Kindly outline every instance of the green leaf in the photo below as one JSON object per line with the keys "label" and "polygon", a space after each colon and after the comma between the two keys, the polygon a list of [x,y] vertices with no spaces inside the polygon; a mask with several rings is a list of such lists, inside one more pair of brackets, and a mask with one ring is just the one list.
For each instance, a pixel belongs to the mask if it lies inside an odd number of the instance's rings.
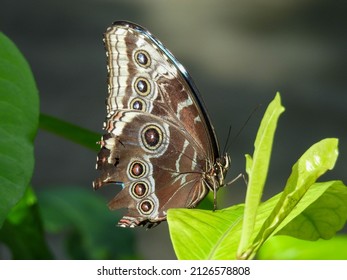
{"label": "green leaf", "polygon": [[38,127],[39,105],[38,93],[32,73],[28,64],[20,52],[16,47],[4,34],[0,33],[0,140],[0,227],[10,210],[21,198],[24,194],[26,188],[30,182],[33,171],[34,164],[33,141]]}
{"label": "green leaf", "polygon": [[[347,187],[340,181],[331,181],[333,182],[317,183],[310,188],[311,192],[315,191],[317,195],[321,191],[326,189],[322,195],[321,195],[298,216],[287,224],[284,228],[277,232],[278,235],[289,235],[298,238],[308,240],[316,240],[320,238],[329,239],[335,235],[337,231],[341,230],[345,224],[347,219]],[[297,204],[302,208],[305,204],[306,195],[302,199],[303,203]]]}
{"label": "green leaf", "polygon": [[268,240],[260,249],[257,255],[257,259],[270,260],[347,260],[347,235],[338,235],[329,240],[307,241],[285,236],[276,236]]}
{"label": "green leaf", "polygon": [[268,171],[274,136],[279,116],[284,112],[284,108],[281,104],[280,96],[278,92],[273,100],[269,105],[261,122],[254,145],[254,152],[253,157],[246,155],[246,171],[248,174],[248,182],[246,198],[243,230],[240,244],[239,245],[238,254],[241,254],[250,243],[250,239],[253,233],[258,207],[259,206]]}
{"label": "green leaf", "polygon": [[66,232],[66,249],[72,259],[128,259],[137,257],[135,254],[135,233],[127,229],[121,228],[115,226],[116,222],[121,218],[120,213],[108,211],[105,201],[91,190],[90,191],[80,188],[72,186],[67,186],[63,187],[55,187],[38,193],[38,199],[39,201],[45,229],[50,232],[55,233]]}
{"label": "green leaf", "polygon": [[[302,219],[301,218],[295,219],[301,215],[305,217],[307,214],[306,210],[311,208],[309,206],[319,205],[320,202],[326,199],[330,199],[330,193],[338,190],[342,195],[342,202],[340,197],[338,203],[339,204],[345,203],[345,187],[341,181],[328,181],[330,182],[317,183],[313,184],[308,190],[301,200],[273,232],[272,235],[279,234],[289,234],[296,238],[300,236],[293,230],[292,225],[290,227],[286,227],[292,223],[295,224]],[[262,227],[265,221],[269,217],[269,213],[273,211],[274,208],[278,203],[283,193],[279,193],[279,194],[262,203],[260,207],[261,211],[259,211],[258,219]],[[328,216],[320,217],[312,216],[307,218],[312,218],[311,223],[317,223],[321,220],[323,223],[328,221],[332,218]],[[340,215],[342,222],[346,214],[342,213],[345,208],[341,208],[339,216]],[[341,228],[338,225],[340,222],[335,226],[335,232]],[[301,224],[298,224],[299,227],[305,225]],[[282,229],[284,230],[282,233]],[[321,238],[324,236],[320,236]]]}
{"label": "green leaf", "polygon": [[54,117],[42,114],[40,116],[40,121],[39,125],[41,129],[45,130],[60,136],[71,141],[81,145],[92,150],[98,151],[101,148],[95,143],[100,139],[100,135],[84,128],[72,124]]}
{"label": "green leaf", "polygon": [[279,200],[259,232],[247,254],[256,251],[274,231],[278,228],[281,223],[291,212],[315,181],[328,170],[333,168],[337,159],[338,153],[337,147],[338,143],[338,139],[325,139],[310,147],[300,158],[295,164],[292,169],[292,172],[288,180],[284,190]]}
{"label": "green leaf", "polygon": [[52,259],[53,257],[45,241],[45,238],[38,209],[36,198],[31,188],[28,188],[24,196],[21,200],[10,212],[0,232],[0,240],[9,248],[12,253],[12,259]]}
{"label": "green leaf", "polygon": [[210,210],[190,209],[169,209],[167,217],[169,225],[170,235],[177,258],[183,260],[235,259],[236,255],[237,243],[232,241],[239,240],[240,237],[244,205],[236,205],[226,209],[214,211]]}
{"label": "green leaf", "polygon": [[[214,211],[191,209],[169,209],[168,214],[168,220],[171,238],[178,259],[237,259],[237,247],[240,242],[244,207],[243,205],[236,205],[225,209]],[[307,217],[312,218],[311,223],[316,224],[321,224],[330,223],[329,231],[336,233],[346,221],[346,213],[345,209],[346,205],[345,195],[346,187],[339,181],[331,181],[312,185],[294,209],[273,233],[281,234],[281,229],[285,230],[287,225],[291,223],[296,223],[296,218],[305,217],[312,204],[313,209],[323,201],[332,199],[331,195],[334,194],[334,201],[331,201],[331,205],[337,202],[336,212],[338,212],[339,219],[334,218],[335,222],[331,222],[332,218],[328,215]],[[280,199],[282,192],[263,203],[259,206],[254,228],[254,232],[252,238],[254,238]],[[286,234],[293,234],[295,237],[295,232],[290,233],[288,227]],[[302,231],[306,230],[304,224]],[[335,201],[337,195],[339,198]],[[322,207],[327,206],[324,203]],[[330,212],[329,208],[326,213]]]}

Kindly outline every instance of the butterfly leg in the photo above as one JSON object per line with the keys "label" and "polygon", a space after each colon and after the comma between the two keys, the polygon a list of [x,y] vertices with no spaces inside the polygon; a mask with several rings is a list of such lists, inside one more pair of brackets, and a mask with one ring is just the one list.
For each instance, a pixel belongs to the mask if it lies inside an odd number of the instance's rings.
{"label": "butterfly leg", "polygon": [[[233,179],[224,185],[225,186],[231,185],[232,184],[241,178],[243,178],[244,181],[246,185],[246,187],[248,183],[246,178],[244,174],[242,173],[240,173]],[[213,190],[210,191],[213,191],[213,195],[214,205],[213,211],[217,210],[217,192],[218,188],[215,181],[214,187],[213,185]]]}
{"label": "butterfly leg", "polygon": [[244,181],[247,187],[248,182],[244,174],[242,173],[239,174],[233,179],[224,185],[225,186],[231,185],[232,184],[238,180],[238,179],[243,178]]}
{"label": "butterfly leg", "polygon": [[217,186],[215,182],[213,189],[213,200],[214,202],[213,207],[213,211],[217,210]]}

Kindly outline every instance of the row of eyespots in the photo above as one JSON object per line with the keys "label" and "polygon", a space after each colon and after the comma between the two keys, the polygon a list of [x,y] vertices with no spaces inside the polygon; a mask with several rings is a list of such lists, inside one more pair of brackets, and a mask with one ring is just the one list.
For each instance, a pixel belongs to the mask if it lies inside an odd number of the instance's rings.
{"label": "row of eyespots", "polygon": [[[154,125],[149,125],[144,128],[141,132],[141,139],[143,144],[146,148],[150,150],[154,150],[158,148],[162,143],[163,138],[163,134],[160,128]],[[151,92],[151,85],[147,79],[142,77],[140,77],[135,80],[133,88],[138,95],[143,97],[148,96]],[[149,188],[148,184],[144,181],[137,181],[131,185],[130,191],[134,197],[141,199],[147,196],[149,192]],[[151,65],[151,59],[149,55],[146,51],[142,50],[137,50],[134,55],[135,61],[140,67],[147,68]],[[130,166],[130,173],[133,178],[139,179],[146,174],[146,166],[140,161],[134,161]],[[153,201],[147,198],[143,200],[139,203],[137,207],[139,212],[143,214],[150,214],[154,209],[154,205]],[[137,97],[131,101],[130,106],[133,109],[137,110],[146,111],[146,104],[141,98]]]}
{"label": "row of eyespots", "polygon": [[[144,215],[148,215],[154,211],[154,202],[149,198],[143,199],[144,198],[148,196],[149,190],[149,186],[147,182],[143,181],[143,177],[147,176],[148,173],[146,164],[140,160],[134,160],[129,167],[128,173],[131,177],[137,181],[133,183],[130,187],[130,192],[133,197],[138,199],[143,200],[138,203],[137,207],[138,211]],[[156,125],[151,124],[144,127],[141,132],[141,139],[144,146],[149,150],[156,150],[162,145],[163,141],[163,132],[161,128]]]}
{"label": "row of eyespots", "polygon": [[[134,196],[140,199],[144,197],[148,194],[149,188],[146,182],[141,181],[139,182],[135,182],[131,187],[131,191]],[[153,211],[154,207],[154,206],[153,202],[149,199],[144,199],[146,200],[142,200],[138,205],[138,210],[143,214],[149,214]]]}
{"label": "row of eyespots", "polygon": [[[138,95],[143,96],[143,97],[148,96],[151,92],[151,84],[146,78],[140,77],[135,80],[133,87]],[[140,67],[147,68],[151,65],[151,59],[149,55],[146,51],[142,50],[137,50],[134,55],[134,59],[135,61]],[[144,101],[140,98],[136,98],[132,100],[130,104],[130,108],[137,110],[146,111],[146,105]]]}
{"label": "row of eyespots", "polygon": [[[130,187],[130,191],[132,195],[133,196],[138,199],[141,199],[147,196],[149,192],[149,187],[147,182],[143,181],[135,181]],[[146,168],[145,164],[140,161],[135,161],[130,165],[129,172],[129,173],[132,177],[136,179],[140,179],[142,177],[146,174]],[[149,214],[153,211],[154,207],[154,204],[152,200],[148,199],[144,199],[139,203],[137,207],[139,212],[143,214]]]}

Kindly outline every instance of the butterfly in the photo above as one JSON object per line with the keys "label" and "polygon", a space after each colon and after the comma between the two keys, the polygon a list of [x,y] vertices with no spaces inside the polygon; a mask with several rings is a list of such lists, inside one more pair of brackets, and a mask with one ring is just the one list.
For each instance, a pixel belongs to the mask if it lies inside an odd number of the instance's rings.
{"label": "butterfly", "polygon": [[96,167],[102,173],[93,183],[94,190],[111,183],[121,187],[121,191],[107,204],[111,210],[124,208],[128,210],[117,224],[124,227],[146,226],[150,228],[165,220],[169,208],[193,208],[206,196],[209,191],[213,191],[215,202],[217,190],[224,185],[224,179],[230,164],[230,157],[226,154],[221,156],[215,132],[202,99],[191,77],[186,70],[163,44],[146,29],[134,23],[123,21],[117,21],[104,32],[104,42],[107,58],[108,82],[108,95],[106,100],[107,116],[103,126],[106,132],[100,140],[101,149],[98,154]]}

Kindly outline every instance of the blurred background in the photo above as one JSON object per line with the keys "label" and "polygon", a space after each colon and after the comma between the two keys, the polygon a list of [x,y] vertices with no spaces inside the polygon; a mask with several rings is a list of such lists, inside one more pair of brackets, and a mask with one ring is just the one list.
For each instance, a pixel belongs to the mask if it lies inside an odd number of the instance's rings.
{"label": "blurred background", "polygon": [[[230,153],[232,158],[232,166],[228,177],[232,179],[245,170],[244,154],[253,152],[253,144],[260,120],[268,103],[274,98],[276,91],[280,91],[286,111],[282,116],[276,133],[270,170],[264,199],[280,191],[291,171],[291,167],[302,153],[314,143],[326,137],[338,137],[340,141],[340,157],[334,170],[320,180],[339,179],[346,181],[347,150],[346,141],[347,99],[347,33],[346,1],[276,1],[184,0],[168,1],[150,0],[146,1],[86,0],[33,1],[15,0],[1,0],[0,29],[16,43],[31,65],[40,93],[42,112],[100,133],[106,110],[104,103],[107,91],[106,78],[106,59],[102,39],[103,32],[114,20],[129,20],[144,26],[162,42],[190,72],[203,97],[218,135],[220,146],[224,146],[230,125],[232,138]],[[102,195],[105,215],[108,211],[106,204],[118,191],[111,187],[93,193],[91,182],[98,176],[95,167],[96,153],[40,130],[36,140],[36,168],[32,183],[36,192],[45,191],[61,186],[78,186],[94,195]],[[108,234],[116,235],[118,231],[132,231],[135,235],[133,246],[141,259],[175,259],[166,222],[151,230],[139,229],[131,230],[115,228],[118,215],[109,224]],[[246,189],[244,182],[240,180],[221,192],[221,207],[243,202]],[[52,234],[47,238],[57,258],[69,258],[62,249],[62,236]],[[237,137],[236,135],[257,105],[261,105]],[[98,227],[98,220],[91,220],[92,227]],[[95,212],[92,208],[85,211]]]}

